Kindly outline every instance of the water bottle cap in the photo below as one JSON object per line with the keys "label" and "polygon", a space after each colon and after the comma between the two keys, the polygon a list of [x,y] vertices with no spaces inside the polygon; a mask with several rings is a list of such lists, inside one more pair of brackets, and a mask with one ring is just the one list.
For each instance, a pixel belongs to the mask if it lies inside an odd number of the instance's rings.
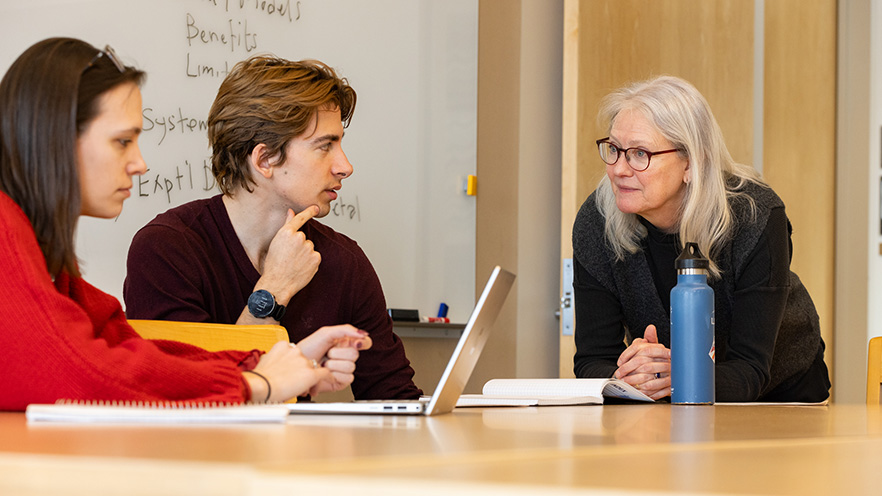
{"label": "water bottle cap", "polygon": [[695,269],[709,269],[709,260],[703,256],[697,244],[693,242],[687,242],[685,245],[683,250],[674,263],[677,270],[694,268]]}

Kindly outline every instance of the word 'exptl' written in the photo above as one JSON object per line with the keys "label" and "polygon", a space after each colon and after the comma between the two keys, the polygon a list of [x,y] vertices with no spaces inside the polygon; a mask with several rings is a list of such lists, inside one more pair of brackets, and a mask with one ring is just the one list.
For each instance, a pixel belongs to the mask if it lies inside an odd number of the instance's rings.
{"label": "word 'exptl' written", "polygon": [[175,166],[174,174],[151,173],[149,168],[144,175],[140,176],[137,180],[138,197],[147,197],[164,194],[168,203],[172,204],[172,191],[194,190],[197,186],[206,192],[216,188],[217,184],[211,170],[209,160],[203,160],[202,173],[201,181],[194,185],[193,169],[192,164],[186,159],[183,166]]}

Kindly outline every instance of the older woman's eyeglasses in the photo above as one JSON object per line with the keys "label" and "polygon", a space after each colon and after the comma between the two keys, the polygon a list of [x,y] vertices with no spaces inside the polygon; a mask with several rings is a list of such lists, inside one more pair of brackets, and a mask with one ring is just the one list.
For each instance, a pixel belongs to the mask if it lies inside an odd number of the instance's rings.
{"label": "older woman's eyeglasses", "polygon": [[680,149],[673,149],[653,152],[640,148],[631,148],[623,149],[609,141],[609,137],[596,140],[601,159],[608,165],[613,165],[618,161],[620,154],[624,154],[627,164],[635,171],[643,171],[647,169],[653,156],[680,151]]}
{"label": "older woman's eyeglasses", "polygon": [[102,56],[106,56],[114,65],[118,69],[120,73],[125,73],[125,66],[119,59],[112,47],[106,45],[104,49],[99,51],[92,59],[83,71],[84,72],[93,66]]}

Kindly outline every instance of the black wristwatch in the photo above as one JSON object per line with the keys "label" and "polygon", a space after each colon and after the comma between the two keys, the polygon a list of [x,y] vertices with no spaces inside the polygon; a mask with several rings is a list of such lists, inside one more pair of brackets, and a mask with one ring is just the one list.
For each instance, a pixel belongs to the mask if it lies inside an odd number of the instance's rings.
{"label": "black wristwatch", "polygon": [[262,318],[271,317],[280,322],[286,312],[286,307],[277,303],[274,297],[269,291],[261,289],[253,292],[249,297],[247,306],[250,313],[257,318]]}

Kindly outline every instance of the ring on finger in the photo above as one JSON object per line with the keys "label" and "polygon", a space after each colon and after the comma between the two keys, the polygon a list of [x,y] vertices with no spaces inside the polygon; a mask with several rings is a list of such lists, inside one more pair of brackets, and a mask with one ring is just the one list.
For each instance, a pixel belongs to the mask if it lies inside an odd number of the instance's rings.
{"label": "ring on finger", "polygon": [[655,377],[656,379],[660,379],[661,378],[661,374],[657,372],[656,374],[655,372]]}
{"label": "ring on finger", "polygon": [[314,369],[320,368],[319,367],[319,363],[314,359],[312,359],[311,362]]}

